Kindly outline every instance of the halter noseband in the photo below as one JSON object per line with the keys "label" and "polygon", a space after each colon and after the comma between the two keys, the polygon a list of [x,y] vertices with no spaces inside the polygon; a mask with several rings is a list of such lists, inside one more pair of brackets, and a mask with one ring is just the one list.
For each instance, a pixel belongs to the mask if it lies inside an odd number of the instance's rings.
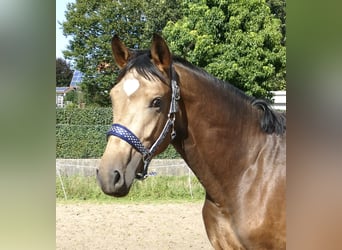
{"label": "halter noseband", "polygon": [[112,124],[111,128],[107,133],[107,141],[109,136],[113,135],[118,137],[128,143],[141,154],[144,163],[144,167],[143,172],[136,175],[136,178],[140,180],[147,178],[148,167],[158,147],[163,141],[168,133],[172,128],[171,135],[171,140],[175,139],[176,133],[174,127],[176,113],[178,110],[178,104],[177,102],[180,98],[180,92],[179,87],[176,80],[176,75],[175,71],[171,65],[171,93],[172,91],[170,107],[168,115],[168,119],[161,133],[158,138],[155,142],[150,149],[146,148],[142,143],[138,137],[126,127],[122,125],[116,123]]}

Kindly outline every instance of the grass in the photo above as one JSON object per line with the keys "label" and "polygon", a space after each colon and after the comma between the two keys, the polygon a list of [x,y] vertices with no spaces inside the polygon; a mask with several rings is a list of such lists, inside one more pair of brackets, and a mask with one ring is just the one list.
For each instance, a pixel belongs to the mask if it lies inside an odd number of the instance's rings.
{"label": "grass", "polygon": [[[76,176],[66,177],[62,177],[62,183],[58,176],[56,178],[56,202],[71,201],[110,202],[184,202],[204,200],[205,193],[204,189],[199,182],[196,177],[180,176],[156,176],[150,177],[143,181],[135,181],[131,188],[130,192],[126,197],[116,198],[108,196],[103,193],[98,185],[95,177]],[[65,200],[62,184],[63,183],[67,198]]]}

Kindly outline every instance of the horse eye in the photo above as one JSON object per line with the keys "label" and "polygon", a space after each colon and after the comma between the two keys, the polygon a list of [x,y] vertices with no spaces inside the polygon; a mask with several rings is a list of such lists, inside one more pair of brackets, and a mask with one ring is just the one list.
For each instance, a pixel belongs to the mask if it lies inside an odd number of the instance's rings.
{"label": "horse eye", "polygon": [[161,106],[161,98],[157,97],[159,98],[156,98],[152,101],[150,106],[154,108],[160,108]]}

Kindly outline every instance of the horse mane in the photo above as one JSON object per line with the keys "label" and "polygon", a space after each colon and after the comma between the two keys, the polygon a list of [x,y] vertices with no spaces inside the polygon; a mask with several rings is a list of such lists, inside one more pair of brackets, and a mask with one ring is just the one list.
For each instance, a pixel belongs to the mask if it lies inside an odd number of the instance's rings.
{"label": "horse mane", "polygon": [[261,127],[263,131],[269,134],[276,133],[274,134],[280,135],[284,134],[286,130],[286,114],[284,113],[277,112],[271,108],[269,103],[267,101],[260,99],[256,99],[252,101],[252,105],[257,107],[262,110],[264,114],[260,121]]}
{"label": "horse mane", "polygon": [[217,86],[223,89],[228,90],[235,95],[238,96],[252,105],[263,111],[263,115],[260,121],[261,128],[264,132],[270,134],[274,133],[280,135],[284,134],[286,130],[286,117],[285,113],[280,113],[274,110],[266,100],[261,99],[257,99],[253,97],[247,95],[241,90],[228,82],[220,80],[211,75],[207,72],[201,68],[197,67],[186,60],[182,58],[177,56],[173,56],[173,60],[198,73],[202,75],[206,78],[212,82]]}
{"label": "horse mane", "polygon": [[[280,113],[271,108],[270,104],[265,100],[261,99],[257,99],[253,97],[247,95],[241,90],[234,86],[228,82],[220,80],[211,75],[204,70],[192,64],[186,60],[176,55],[172,55],[174,62],[181,64],[186,67],[208,79],[209,81],[214,83],[218,87],[230,92],[256,107],[264,113],[260,120],[260,124],[261,128],[265,133],[270,134],[274,134],[281,135],[285,133],[286,129],[286,113]],[[163,82],[168,83],[164,76],[159,70],[151,61],[151,55],[150,50],[130,50],[131,54],[131,57],[127,64],[120,72],[118,77],[117,82],[130,70],[134,68],[135,70],[145,78],[151,81],[153,78],[157,78]]]}
{"label": "horse mane", "polygon": [[183,58],[182,58],[178,56],[173,56],[173,60],[176,62],[181,64],[195,72],[201,75],[207,79],[211,82],[217,87],[223,89],[223,91],[228,91],[248,102],[252,102],[255,98],[247,95],[240,89],[236,87],[230,83],[226,81],[221,80],[208,73],[207,71],[192,64]]}

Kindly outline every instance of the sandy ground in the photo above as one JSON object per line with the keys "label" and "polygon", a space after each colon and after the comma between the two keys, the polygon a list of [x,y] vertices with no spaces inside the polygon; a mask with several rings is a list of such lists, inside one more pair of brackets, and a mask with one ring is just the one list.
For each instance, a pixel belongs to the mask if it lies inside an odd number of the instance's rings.
{"label": "sandy ground", "polygon": [[75,249],[90,250],[99,249],[103,250],[110,249],[147,249],[151,250],[168,249],[205,249],[212,250],[206,235],[201,213],[202,209],[202,203],[185,203],[183,204],[56,204],[56,249],[60,249],[71,250]]}

